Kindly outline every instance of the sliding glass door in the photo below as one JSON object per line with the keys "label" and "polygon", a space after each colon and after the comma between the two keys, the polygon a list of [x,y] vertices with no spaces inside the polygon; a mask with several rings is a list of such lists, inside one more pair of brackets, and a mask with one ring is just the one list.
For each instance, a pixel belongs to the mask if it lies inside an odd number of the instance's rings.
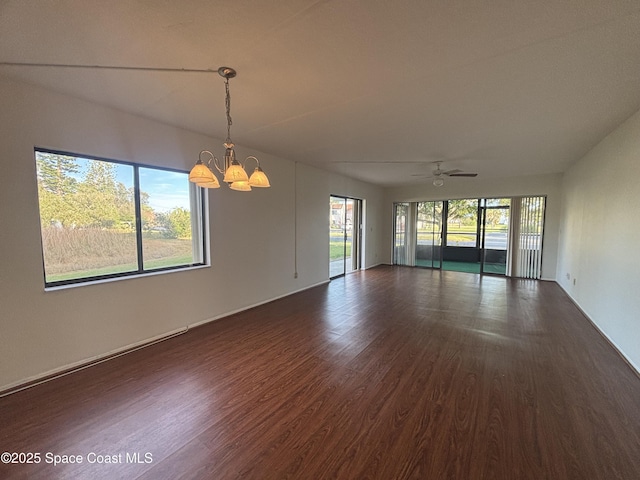
{"label": "sliding glass door", "polygon": [[394,238],[393,261],[394,265],[409,265],[409,239],[408,230],[409,226],[412,222],[409,217],[410,203],[396,203],[394,206]]}
{"label": "sliding glass door", "polygon": [[443,248],[443,263],[442,268],[446,270],[473,273],[481,273],[481,222],[479,222],[479,199],[457,199],[444,202],[443,216],[445,220],[443,230],[444,243]]}
{"label": "sliding glass door", "polygon": [[442,223],[443,201],[429,201],[417,203],[416,222],[416,242],[415,265],[431,268],[440,268],[442,251],[441,247],[442,239]]}
{"label": "sliding glass door", "polygon": [[481,199],[480,206],[481,226],[481,272],[492,274],[505,275],[507,271],[508,236],[510,213],[510,199],[506,198],[498,199]]}
{"label": "sliding glass door", "polygon": [[393,263],[397,265],[415,266],[463,272],[536,278],[540,278],[542,235],[544,220],[544,197],[516,197],[512,198],[485,198],[414,202],[400,202],[394,204],[394,236]]}
{"label": "sliding glass door", "polygon": [[330,196],[330,279],[360,269],[360,254],[361,210],[361,201],[357,199],[335,196]]}

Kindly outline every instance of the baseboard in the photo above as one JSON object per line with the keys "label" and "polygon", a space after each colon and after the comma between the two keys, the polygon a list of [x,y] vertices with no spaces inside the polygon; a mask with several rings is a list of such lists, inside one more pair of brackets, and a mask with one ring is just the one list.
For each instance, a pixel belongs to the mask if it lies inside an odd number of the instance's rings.
{"label": "baseboard", "polygon": [[178,329],[159,335],[110,351],[104,354],[98,355],[54,369],[48,371],[4,386],[0,390],[0,398],[70,374],[138,350],[158,343],[182,334],[189,330],[186,326]]}
{"label": "baseboard", "polygon": [[384,265],[388,265],[386,264],[382,262],[376,264],[364,267],[363,270],[367,270],[375,268]]}
{"label": "baseboard", "polygon": [[211,322],[260,306],[307,290],[329,283],[329,280],[323,280],[323,281],[298,289],[288,293],[284,294],[247,306],[228,312],[188,325],[189,329],[204,325]]}
{"label": "baseboard", "polygon": [[36,375],[0,387],[0,398],[70,374],[126,354],[155,344],[185,333],[192,328],[242,312],[303,291],[323,285],[330,281],[326,280],[312,285],[301,288],[294,291],[265,300],[230,312],[226,312],[217,316],[200,321],[163,334],[159,335],[113,350],[104,354],[98,355],[76,362]]}
{"label": "baseboard", "polygon": [[640,367],[636,365],[631,359],[627,357],[614,340],[609,337],[589,315],[582,307],[576,299],[556,280],[555,282],[565,293],[570,300],[601,336],[605,339],[636,375],[640,378]]}

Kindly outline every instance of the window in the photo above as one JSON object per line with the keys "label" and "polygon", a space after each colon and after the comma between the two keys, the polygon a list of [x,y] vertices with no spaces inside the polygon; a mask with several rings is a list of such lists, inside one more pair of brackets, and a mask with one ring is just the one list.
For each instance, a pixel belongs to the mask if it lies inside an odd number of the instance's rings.
{"label": "window", "polygon": [[44,265],[45,286],[49,287],[193,266],[204,264],[203,191],[188,181],[188,172],[164,169],[52,151],[35,149]]}

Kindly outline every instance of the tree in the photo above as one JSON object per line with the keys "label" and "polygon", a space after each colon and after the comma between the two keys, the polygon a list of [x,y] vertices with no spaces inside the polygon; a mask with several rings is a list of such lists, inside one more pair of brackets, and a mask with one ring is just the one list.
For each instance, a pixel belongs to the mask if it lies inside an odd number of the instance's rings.
{"label": "tree", "polygon": [[84,182],[96,190],[107,195],[115,197],[117,192],[116,177],[115,170],[116,166],[114,163],[96,160],[91,160],[88,165],[88,168],[84,178]]}
{"label": "tree", "polygon": [[77,226],[88,227],[111,228],[117,225],[118,219],[118,209],[114,202],[114,195],[98,190],[92,183],[83,182],[80,186],[76,196],[77,208],[74,212]]}
{"label": "tree", "polygon": [[489,208],[485,210],[486,220],[486,225],[494,227],[500,223],[504,216],[504,210],[500,209],[495,209]]}
{"label": "tree", "polygon": [[172,230],[175,234],[177,238],[184,239],[191,239],[191,216],[189,211],[181,207],[177,207],[170,211],[168,215]]}
{"label": "tree", "polygon": [[71,224],[67,212],[71,209],[72,199],[78,188],[78,181],[76,177],[80,169],[75,157],[51,153],[36,152],[36,165],[38,180],[38,188],[41,222],[44,227],[51,225],[65,226]]}
{"label": "tree", "polygon": [[456,222],[460,225],[472,222],[477,218],[478,206],[478,200],[462,199],[457,200],[448,200],[448,223],[452,223]]}
{"label": "tree", "polygon": [[417,206],[419,215],[422,220],[438,228],[441,224],[442,212],[441,202],[418,202]]}
{"label": "tree", "polygon": [[75,157],[50,153],[36,152],[36,163],[39,186],[45,190],[56,195],[67,195],[75,192],[77,185],[77,179],[73,176],[78,174],[80,168]]}
{"label": "tree", "polygon": [[[117,182],[116,189],[115,201],[118,214],[118,229],[125,231],[135,231],[135,215],[134,192],[134,187],[127,188],[122,182]],[[140,192],[143,214],[144,215],[145,206],[143,202],[144,195],[149,196],[144,192]]]}
{"label": "tree", "polygon": [[168,212],[154,212],[153,224],[149,224],[149,229],[155,231],[165,238],[191,239],[191,215],[189,211],[181,207],[177,207]]}
{"label": "tree", "polygon": [[85,227],[112,228],[118,225],[120,218],[117,199],[118,191],[115,178],[115,164],[97,160],[90,160],[83,180],[78,187],[76,198],[78,208],[75,212],[75,218],[77,225]]}
{"label": "tree", "polygon": [[[149,200],[150,196],[147,192],[140,191],[141,216],[142,218],[142,226],[144,230],[149,230],[157,225],[158,221],[157,214],[149,204]],[[133,199],[133,190],[131,193]]]}

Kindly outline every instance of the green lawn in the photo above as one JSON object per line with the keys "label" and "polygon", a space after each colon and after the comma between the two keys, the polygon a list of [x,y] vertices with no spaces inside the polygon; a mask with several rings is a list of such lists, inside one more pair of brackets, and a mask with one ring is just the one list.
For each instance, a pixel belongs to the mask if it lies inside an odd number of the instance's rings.
{"label": "green lawn", "polygon": [[[345,250],[343,242],[330,242],[330,260],[337,260],[345,257]],[[346,246],[346,257],[351,257],[351,245],[349,242]]]}

